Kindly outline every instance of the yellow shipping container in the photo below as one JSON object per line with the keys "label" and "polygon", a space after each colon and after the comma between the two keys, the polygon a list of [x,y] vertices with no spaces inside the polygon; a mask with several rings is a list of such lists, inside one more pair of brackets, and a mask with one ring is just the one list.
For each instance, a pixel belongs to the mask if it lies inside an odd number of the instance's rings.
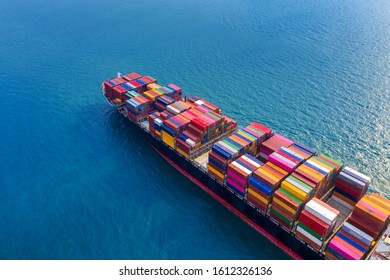
{"label": "yellow shipping container", "polygon": [[159,96],[160,96],[164,94],[160,91],[156,90],[156,88],[152,89],[153,93],[154,92]]}
{"label": "yellow shipping container", "polygon": [[185,157],[189,159],[189,155],[180,149],[178,148],[176,148],[177,152],[178,152]]}
{"label": "yellow shipping container", "polygon": [[156,130],[155,129],[155,134],[156,134],[161,137],[161,132],[160,132]]}
{"label": "yellow shipping container", "polygon": [[155,97],[148,93],[149,92],[144,92],[143,94],[147,97],[153,101],[155,101]]}
{"label": "yellow shipping container", "polygon": [[367,198],[372,201],[376,203],[378,205],[388,210],[390,210],[390,201],[374,193],[371,193]]}
{"label": "yellow shipping container", "polygon": [[372,201],[366,197],[364,197],[360,200],[363,202],[371,206],[380,212],[387,216],[389,216],[390,215],[390,211],[382,207],[376,203]]}
{"label": "yellow shipping container", "polygon": [[298,198],[299,199],[305,201],[308,195],[303,191],[299,189],[293,185],[286,181],[283,181],[281,185],[281,188],[287,191]]}
{"label": "yellow shipping container", "polygon": [[152,83],[147,85],[147,90],[151,90],[155,88],[161,88],[161,86],[155,83]]}
{"label": "yellow shipping container", "polygon": [[277,182],[281,179],[279,178],[278,178],[273,174],[269,172],[263,168],[260,167],[258,170],[259,173],[263,174],[274,181],[275,182]]}
{"label": "yellow shipping container", "polygon": [[165,143],[172,148],[175,149],[175,138],[167,133],[168,132],[162,131],[162,139],[164,143]]}
{"label": "yellow shipping container", "polygon": [[210,166],[208,166],[208,170],[210,170],[212,172],[217,176],[223,181],[224,179],[224,175],[212,167]]}
{"label": "yellow shipping container", "polygon": [[288,172],[274,164],[270,162],[267,162],[266,164],[271,167],[283,174],[286,175],[287,175],[290,173]]}
{"label": "yellow shipping container", "polygon": [[322,174],[310,168],[303,165],[302,165],[298,167],[298,169],[303,171],[312,176],[315,178],[316,178],[322,182],[325,176],[325,175]]}
{"label": "yellow shipping container", "polygon": [[258,194],[250,188],[248,188],[248,193],[252,195],[257,199],[266,205],[268,205],[268,200]]}
{"label": "yellow shipping container", "polygon": [[274,197],[273,199],[273,203],[276,203],[277,204],[286,210],[294,215],[296,214],[296,211],[292,208],[277,198]]}

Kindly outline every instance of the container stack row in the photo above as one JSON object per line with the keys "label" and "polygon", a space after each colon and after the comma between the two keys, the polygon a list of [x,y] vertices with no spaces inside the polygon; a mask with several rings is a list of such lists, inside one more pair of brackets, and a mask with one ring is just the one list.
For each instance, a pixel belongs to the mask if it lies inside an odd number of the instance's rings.
{"label": "container stack row", "polygon": [[245,154],[228,165],[227,173],[226,184],[229,188],[244,198],[247,194],[248,182],[253,172],[264,164],[249,154]]}
{"label": "container stack row", "polygon": [[272,217],[288,230],[292,230],[299,215],[304,205],[307,201],[313,197],[314,193],[314,189],[291,174],[286,179],[281,182],[281,186],[275,193],[272,200],[270,215]]}
{"label": "container stack row", "polygon": [[200,98],[200,97],[195,96],[190,98],[189,97],[188,101],[196,105],[200,111],[204,112],[211,111],[221,114],[221,111],[219,107],[206,101],[206,100]]}
{"label": "container stack row", "polygon": [[329,243],[326,252],[327,259],[345,259],[349,260],[356,259],[362,259],[366,254],[370,247],[374,245],[373,241],[378,239],[377,238],[389,224],[390,210],[390,201],[376,194],[364,195],[357,203],[351,215],[343,225],[341,229],[332,239]]}
{"label": "container stack row", "polygon": [[355,205],[365,194],[369,186],[371,179],[367,176],[349,167],[344,167],[341,171],[337,177],[332,199],[343,205],[348,208],[352,209]]}
{"label": "container stack row", "polygon": [[151,101],[143,96],[139,96],[135,97],[126,101],[126,106],[125,106],[127,114],[127,115],[131,120],[136,121],[143,118],[149,114],[153,109]]}
{"label": "container stack row", "polygon": [[[170,84],[167,86],[160,86],[155,79],[149,76],[142,76],[136,73],[131,73],[126,75],[104,82],[102,86],[103,91],[106,97],[114,104],[120,105],[126,102],[126,105],[129,110],[129,118],[135,121],[145,118],[149,113],[151,111],[155,109],[161,112],[164,110],[175,101],[180,101],[182,94],[182,89],[174,84]],[[140,96],[145,98],[148,100],[149,112],[144,110],[145,104],[145,99],[141,99],[141,104],[139,104],[140,100],[134,98],[139,98]]]}
{"label": "container stack row", "polygon": [[260,145],[259,150],[259,159],[265,162],[268,161],[268,157],[273,153],[278,151],[281,147],[290,147],[293,143],[294,142],[278,134],[275,134],[266,141],[265,141]]}
{"label": "container stack row", "polygon": [[274,193],[276,189],[280,188],[280,183],[288,176],[288,172],[278,167],[271,162],[267,162],[253,173],[253,177],[249,179],[249,184],[247,200],[254,205],[263,212],[267,212],[267,208],[271,201]]}
{"label": "container stack row", "polygon": [[157,98],[155,104],[155,109],[160,112],[161,112],[167,109],[167,106],[175,102],[175,100],[168,96],[164,95]]}
{"label": "container stack row", "polygon": [[339,211],[316,198],[313,198],[306,204],[303,210],[300,214],[299,219],[296,230],[296,236],[297,236],[317,250],[320,251],[324,243],[327,239],[332,233],[336,224],[337,218],[340,213]]}
{"label": "container stack row", "polygon": [[156,132],[156,127],[159,125],[156,125],[156,121],[158,124],[158,121],[160,117],[160,112],[156,111],[152,111],[148,116],[149,129],[151,133],[157,136],[161,137],[161,129],[157,131]]}
{"label": "container stack row", "polygon": [[[165,95],[155,98],[154,108],[158,108],[158,110],[149,115],[149,125],[151,133],[161,138],[163,142],[185,157],[190,159],[191,151],[212,140],[222,134],[235,128],[237,122],[220,114],[221,110],[216,106],[203,100],[176,101]],[[156,118],[156,112],[160,114]]]}
{"label": "container stack row", "polygon": [[340,168],[340,163],[337,161],[328,157],[322,155],[314,156],[310,158],[297,168],[293,173],[294,176],[303,182],[312,187],[315,191],[315,196],[320,198],[325,194],[332,189],[337,173]]}
{"label": "container stack row", "polygon": [[257,123],[251,123],[250,125],[237,131],[237,132],[213,145],[211,152],[209,153],[208,172],[216,179],[222,183],[225,181],[225,177],[229,163],[230,163],[245,153],[255,156],[258,152],[259,146],[272,132],[271,130]]}

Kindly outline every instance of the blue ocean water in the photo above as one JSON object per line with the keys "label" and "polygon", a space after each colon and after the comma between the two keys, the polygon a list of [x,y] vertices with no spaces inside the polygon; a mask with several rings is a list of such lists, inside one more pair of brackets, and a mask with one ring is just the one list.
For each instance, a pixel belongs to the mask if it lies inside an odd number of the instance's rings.
{"label": "blue ocean water", "polygon": [[220,106],[225,114],[245,125],[252,121],[264,123],[279,133],[317,149],[372,177],[371,190],[390,198],[390,155],[389,151],[390,129],[390,2],[383,0],[308,1],[230,0],[177,0],[111,1],[39,0],[29,2],[18,0],[3,0],[0,12],[0,160],[0,259],[287,259],[286,255],[176,171],[154,152],[139,132],[107,105],[100,92],[100,82],[118,73],[135,72],[156,77],[162,85],[172,82],[181,86],[188,95],[199,95]]}

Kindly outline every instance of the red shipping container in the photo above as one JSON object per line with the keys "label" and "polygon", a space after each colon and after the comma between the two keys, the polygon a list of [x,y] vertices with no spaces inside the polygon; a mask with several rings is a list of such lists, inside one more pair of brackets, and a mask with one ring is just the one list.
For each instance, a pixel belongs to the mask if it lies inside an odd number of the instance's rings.
{"label": "red shipping container", "polygon": [[131,81],[137,79],[141,77],[140,75],[134,72],[129,74],[128,74],[122,77],[126,80],[129,81]]}
{"label": "red shipping container", "polygon": [[129,83],[135,87],[136,87],[137,90],[141,90],[142,89],[142,85],[138,83],[135,81],[130,81]]}
{"label": "red shipping container", "polygon": [[120,85],[127,82],[125,79],[119,77],[111,80],[110,81],[110,82],[115,84],[115,86]]}
{"label": "red shipping container", "polygon": [[125,97],[126,92],[127,91],[122,88],[123,87],[117,86],[115,86],[112,91],[114,96],[117,98],[123,99],[124,95]]}
{"label": "red shipping container", "polygon": [[349,185],[344,182],[338,182],[336,185],[337,189],[339,189],[354,197],[358,199],[362,197],[364,194],[364,190],[361,190],[357,188],[352,186],[347,186]]}
{"label": "red shipping container", "polygon": [[300,222],[317,233],[322,237],[326,237],[327,234],[329,230],[330,226],[313,215],[307,211],[303,210],[300,215],[299,220]]}
{"label": "red shipping container", "polygon": [[374,238],[378,235],[378,231],[376,230],[370,229],[372,228],[367,228],[367,225],[362,221],[358,218],[351,216],[350,216],[347,221],[348,222],[354,226],[358,228],[372,237],[374,237]]}
{"label": "red shipping container", "polygon": [[256,122],[254,122],[250,124],[250,127],[253,127],[264,132],[265,134],[266,132],[267,138],[271,136],[272,132],[272,129],[271,129],[260,124]]}
{"label": "red shipping container", "polygon": [[215,161],[221,165],[222,166],[226,166],[227,164],[227,163],[226,159],[223,158],[214,152],[212,150],[209,154],[209,158],[213,159]]}

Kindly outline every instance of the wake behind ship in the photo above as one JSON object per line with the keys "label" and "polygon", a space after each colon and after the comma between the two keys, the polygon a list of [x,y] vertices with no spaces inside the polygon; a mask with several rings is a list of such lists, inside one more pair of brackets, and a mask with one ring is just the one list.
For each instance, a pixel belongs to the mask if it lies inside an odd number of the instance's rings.
{"label": "wake behind ship", "polygon": [[181,88],[173,84],[162,86],[152,77],[132,73],[102,82],[102,91],[108,102],[135,125],[144,131],[153,147],[159,154],[180,172],[293,258],[298,259],[336,259],[347,260],[370,259],[390,259],[390,253],[390,201],[376,193],[366,194],[371,181],[369,177],[313,149],[275,133],[269,128],[255,121],[245,128],[239,128],[236,121],[224,115],[219,107],[199,97],[183,98]]}

